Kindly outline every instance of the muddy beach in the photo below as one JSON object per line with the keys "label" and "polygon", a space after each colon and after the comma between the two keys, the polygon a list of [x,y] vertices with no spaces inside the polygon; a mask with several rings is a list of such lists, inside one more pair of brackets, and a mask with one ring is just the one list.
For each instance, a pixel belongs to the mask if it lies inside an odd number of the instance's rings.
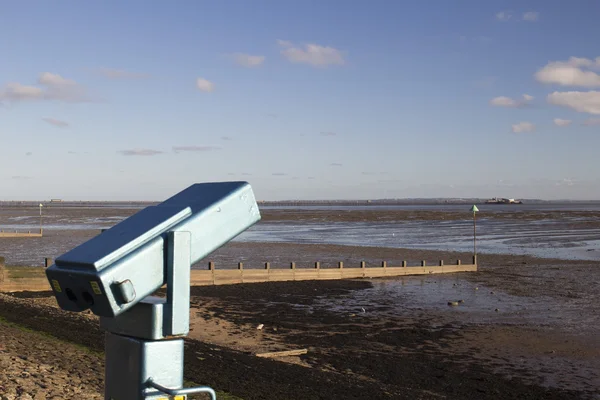
{"label": "muddy beach", "polygon": [[[230,243],[274,243],[359,246],[393,249],[395,258],[402,260],[401,249],[445,250],[467,253],[472,251],[473,217],[462,209],[431,208],[423,209],[391,209],[379,207],[356,209],[350,207],[338,209],[289,209],[261,208],[262,220]],[[482,208],[478,218],[478,252],[484,254],[529,255],[546,258],[599,260],[600,256],[600,207],[586,209],[568,208],[549,209],[515,206]],[[99,233],[101,229],[111,227],[136,212],[141,208],[81,207],[62,207],[54,205],[43,210],[44,238],[5,238],[0,241],[0,255],[4,256],[8,265],[40,266],[45,257],[55,258]],[[25,232],[39,229],[39,217],[36,210],[29,208],[0,208],[0,229]],[[260,262],[277,262],[275,255],[264,253]],[[299,261],[295,253],[285,255],[283,262]],[[232,252],[231,266],[240,261]],[[343,258],[345,254],[335,254],[334,258]]]}
{"label": "muddy beach", "polygon": [[[186,345],[186,379],[214,387],[243,399],[514,399],[597,399],[600,395],[600,342],[597,329],[595,294],[600,287],[596,264],[585,261],[546,260],[529,257],[497,255],[482,257],[480,273],[370,280],[288,282],[192,288],[192,329]],[[0,316],[15,323],[102,352],[103,335],[93,314],[69,314],[58,310],[50,293],[21,293],[0,296]],[[296,261],[345,257],[349,261],[366,259],[373,262],[382,257],[391,259],[393,249],[306,245],[231,243],[210,257],[224,262],[235,254],[257,262],[266,253],[276,258],[295,253]],[[307,348],[308,354],[276,360],[257,358],[254,353]],[[404,250],[402,257],[420,259],[464,257],[468,254]],[[465,300],[457,307],[447,306],[447,300]],[[89,388],[101,386],[101,381],[94,381]],[[18,351],[27,353],[25,345]]]}
{"label": "muddy beach", "polygon": [[[592,210],[536,210],[507,208],[481,215],[481,240],[484,253],[478,255],[480,272],[392,279],[264,283],[192,288],[192,330],[186,344],[186,379],[246,399],[600,399],[600,318],[597,295],[600,285],[596,244],[600,239],[600,212]],[[294,261],[297,268],[312,268],[317,260],[323,268],[335,268],[341,260],[347,268],[365,261],[368,266],[408,264],[471,261],[472,223],[464,212],[437,210],[290,210],[266,209],[256,230],[225,245],[192,268],[206,268],[209,260],[219,268],[234,268],[242,261],[245,269],[262,268],[267,260],[273,268],[286,268]],[[65,398],[47,389],[31,385],[31,377],[20,377],[18,368],[43,376],[46,367],[51,368],[64,392],[92,399],[102,385],[103,334],[94,315],[66,313],[58,309],[50,293],[17,293],[0,295],[0,317],[19,326],[1,325],[4,342],[0,343],[0,363],[13,372],[0,374],[0,388],[8,393],[27,393],[33,398]],[[137,208],[64,208],[52,206],[44,211],[44,238],[1,240],[0,253],[10,265],[41,265],[44,257],[54,258],[136,212]],[[27,208],[0,209],[0,226],[26,230],[40,222]],[[255,357],[255,353],[307,348],[307,355],[272,360]],[[93,364],[99,379],[90,379],[81,362]],[[50,335],[53,339],[34,338],[23,327]],[[78,380],[59,379],[75,374]],[[557,256],[574,255],[570,261]]]}

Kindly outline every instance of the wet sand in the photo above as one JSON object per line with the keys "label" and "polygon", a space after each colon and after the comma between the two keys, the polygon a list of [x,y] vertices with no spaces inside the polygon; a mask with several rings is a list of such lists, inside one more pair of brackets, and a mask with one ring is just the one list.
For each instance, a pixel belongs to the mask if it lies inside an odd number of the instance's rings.
{"label": "wet sand", "polygon": [[[596,294],[600,286],[597,263],[498,255],[480,257],[480,273],[370,280],[287,282],[192,288],[192,329],[186,347],[186,378],[224,390],[245,399],[440,399],[600,399],[600,348]],[[468,254],[324,245],[230,243],[210,257],[222,263],[243,258],[247,265],[260,265],[267,253],[272,260],[288,261],[293,254],[297,263],[309,265],[314,259],[350,262],[411,259],[467,258]],[[103,336],[93,315],[68,313],[58,310],[48,293],[16,293],[0,297],[0,315],[26,326],[103,351]],[[257,358],[255,353],[308,347],[308,354],[277,361]],[[447,300],[465,300],[457,307],[448,307]]]}

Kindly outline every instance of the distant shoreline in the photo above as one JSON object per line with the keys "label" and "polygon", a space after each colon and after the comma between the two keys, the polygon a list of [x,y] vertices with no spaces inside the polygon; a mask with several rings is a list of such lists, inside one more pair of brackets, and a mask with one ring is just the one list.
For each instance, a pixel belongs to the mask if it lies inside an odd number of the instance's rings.
{"label": "distant shoreline", "polygon": [[[486,204],[487,199],[390,199],[368,200],[291,200],[273,201],[259,200],[258,204],[264,206],[384,206],[405,205],[409,206],[414,205],[457,205]],[[0,200],[0,208],[5,207],[39,207],[40,203],[45,207],[105,207],[109,206],[126,207],[145,207],[159,204],[159,201],[68,201],[54,202],[42,200],[43,201],[4,201]],[[523,199],[521,204],[514,204],[514,206],[523,205],[544,205],[577,204],[581,205],[590,204],[600,204],[600,200],[555,200]],[[493,205],[509,205],[513,206],[513,204],[490,204]]]}

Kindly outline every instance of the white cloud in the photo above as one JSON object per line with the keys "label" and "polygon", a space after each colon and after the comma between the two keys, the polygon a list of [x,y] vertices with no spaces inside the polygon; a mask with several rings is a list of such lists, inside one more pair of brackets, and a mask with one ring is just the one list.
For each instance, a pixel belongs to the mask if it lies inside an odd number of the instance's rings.
{"label": "white cloud", "polygon": [[65,86],[76,85],[75,81],[67,79],[59,75],[48,72],[44,72],[39,76],[38,82],[43,85],[52,86]]}
{"label": "white cloud", "polygon": [[529,122],[519,122],[519,123],[512,125],[512,132],[517,133],[532,132],[535,130],[535,126],[533,123]]}
{"label": "white cloud", "polygon": [[289,61],[293,63],[302,63],[311,65],[317,67],[324,67],[330,65],[345,65],[344,53],[336,48],[323,46],[315,44],[305,44],[303,48],[288,41],[278,40],[277,42],[280,47],[282,47],[281,54]]}
{"label": "white cloud", "polygon": [[173,151],[177,153],[182,152],[202,152],[216,150],[222,149],[220,147],[212,146],[173,146]]}
{"label": "white cloud", "polygon": [[18,102],[19,101],[40,101],[44,100],[51,101],[57,101],[77,103],[78,102],[87,102],[89,99],[84,88],[72,80],[64,78],[60,75],[48,72],[43,72],[38,79],[38,83],[41,87],[37,86],[25,85],[15,82],[8,83],[0,91],[0,101]]}
{"label": "white cloud", "polygon": [[117,152],[120,153],[126,156],[152,156],[160,154],[164,153],[163,152],[158,150],[148,149],[130,149],[126,150],[122,150]]}
{"label": "white cloud", "polygon": [[572,57],[566,61],[552,61],[535,73],[535,79],[543,83],[552,84],[556,84],[564,86],[576,86],[589,88],[600,87],[600,75],[588,69],[600,69],[600,56],[593,60],[585,58]]}
{"label": "white cloud", "polygon": [[574,186],[576,183],[574,179],[570,178],[564,178],[556,182],[555,183],[556,186]]}
{"label": "white cloud", "polygon": [[18,101],[27,100],[35,100],[42,99],[44,95],[44,91],[38,87],[23,85],[19,83],[8,83],[0,93],[0,100]]}
{"label": "white cloud", "polygon": [[[500,11],[495,14],[496,19],[499,21],[506,22],[511,20],[515,20],[514,16],[512,11]],[[534,22],[539,19],[539,12],[533,11],[530,11],[522,13],[521,18],[522,21]],[[518,20],[518,16],[516,19]]]}
{"label": "white cloud", "polygon": [[265,56],[256,55],[252,55],[241,53],[236,53],[232,55],[235,62],[239,65],[250,68],[255,67],[261,66],[264,62],[266,58]]}
{"label": "white cloud", "polygon": [[59,120],[54,118],[47,117],[41,119],[51,125],[61,128],[65,128],[69,126],[69,125],[70,124],[65,121]]}
{"label": "white cloud", "polygon": [[211,82],[203,78],[198,78],[196,82],[196,85],[199,90],[205,92],[210,92],[214,91],[215,85]]}
{"label": "white cloud", "polygon": [[531,11],[523,13],[522,18],[524,21],[528,21],[533,22],[538,20],[539,18],[539,12]]}
{"label": "white cloud", "polygon": [[503,22],[508,21],[511,19],[512,19],[512,13],[509,11],[502,11],[497,13],[496,14],[496,19]]}
{"label": "white cloud", "polygon": [[600,125],[600,118],[589,118],[582,123],[582,125],[587,126],[595,126]]}
{"label": "white cloud", "polygon": [[100,68],[97,73],[109,79],[139,79],[148,77],[147,74],[128,71],[127,70],[108,68],[101,68]]}
{"label": "white cloud", "polygon": [[571,91],[567,92],[554,92],[548,95],[547,98],[548,103],[569,108],[579,112],[584,112],[592,114],[600,115],[600,91],[589,91],[585,92],[577,91]]}
{"label": "white cloud", "polygon": [[526,106],[530,101],[534,99],[534,97],[527,94],[523,94],[523,100],[514,99],[504,96],[495,97],[489,101],[492,106],[505,107],[512,107],[514,108]]}
{"label": "white cloud", "polygon": [[517,107],[519,103],[515,100],[511,98],[504,96],[498,96],[500,97],[496,97],[491,100],[490,99],[490,104],[494,106],[509,107]]}
{"label": "white cloud", "polygon": [[562,126],[560,127],[569,126],[572,122],[572,120],[563,119],[559,118],[555,118],[553,121],[556,126]]}

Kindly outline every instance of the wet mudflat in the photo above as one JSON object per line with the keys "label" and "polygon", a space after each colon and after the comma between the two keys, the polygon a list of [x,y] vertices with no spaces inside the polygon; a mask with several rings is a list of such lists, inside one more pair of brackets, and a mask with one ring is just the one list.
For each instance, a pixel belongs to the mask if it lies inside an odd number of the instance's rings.
{"label": "wet mudflat", "polygon": [[[482,247],[520,254],[479,254],[479,273],[355,281],[290,282],[193,288],[192,330],[186,346],[186,378],[224,390],[245,399],[442,399],[600,399],[600,326],[597,294],[600,286],[597,243],[600,239],[600,217],[594,210],[507,210],[482,217]],[[471,221],[455,211],[392,210],[369,213],[308,212],[265,210],[260,224],[193,267],[204,268],[210,259],[220,268],[234,268],[241,260],[246,268],[260,268],[269,260],[272,268],[288,266],[293,260],[298,268],[310,268],[319,260],[322,268],[335,268],[339,260],[348,268],[366,260],[368,266],[401,264],[404,259],[410,264],[464,261],[471,262]],[[11,265],[39,265],[45,257],[56,257],[137,211],[133,209],[57,209],[47,210],[45,238],[1,240],[0,253]],[[19,293],[0,296],[0,317],[101,352],[104,338],[93,315],[68,313],[58,310],[50,293]],[[2,226],[8,219],[16,230],[36,226],[29,210],[0,210]],[[274,361],[255,357],[255,353],[308,347],[308,354]],[[40,350],[19,336],[18,352],[26,356]],[[68,371],[79,371],[68,362],[81,362],[75,356],[56,359]],[[81,382],[92,391],[103,382]],[[560,259],[565,254],[579,259]]]}
{"label": "wet mudflat", "polygon": [[[409,209],[378,207],[363,208],[349,207],[320,209],[313,207],[298,209],[261,208],[262,220],[232,242],[314,244],[365,246],[398,249],[403,248],[468,252],[472,249],[472,215],[461,206],[447,208],[443,206],[435,207],[415,206]],[[578,208],[572,205],[553,208],[537,208],[533,206],[482,206],[478,218],[478,248],[480,253],[530,255],[547,258],[599,260],[600,256],[600,206]],[[45,209],[43,217],[44,238],[5,238],[0,241],[0,253],[9,265],[42,265],[44,257],[55,258],[99,233],[101,228],[108,228],[137,212],[141,208],[109,207],[63,207],[54,205]],[[37,208],[0,208],[0,229],[24,231],[39,229],[40,222]]]}
{"label": "wet mudflat", "polygon": [[[514,399],[595,399],[599,397],[600,352],[594,298],[600,284],[596,264],[584,261],[541,260],[528,257],[497,256],[484,260],[480,273],[370,280],[287,282],[192,288],[192,316],[190,337],[186,341],[186,379],[211,385],[245,399]],[[0,316],[102,352],[103,336],[93,315],[67,313],[57,309],[49,293],[21,293],[0,296]],[[278,360],[257,358],[254,353],[307,347],[309,354]],[[296,253],[312,257],[323,256],[334,249],[306,245],[296,248]],[[266,251],[277,253],[270,245],[237,244],[238,250],[258,256]],[[366,259],[369,255],[353,248],[336,248],[331,258],[339,252]],[[444,255],[439,253],[418,253],[411,256],[434,259]],[[465,300],[456,307],[446,305],[448,300]],[[588,277],[588,285],[578,285],[584,276]],[[279,251],[289,255],[291,247]]]}

